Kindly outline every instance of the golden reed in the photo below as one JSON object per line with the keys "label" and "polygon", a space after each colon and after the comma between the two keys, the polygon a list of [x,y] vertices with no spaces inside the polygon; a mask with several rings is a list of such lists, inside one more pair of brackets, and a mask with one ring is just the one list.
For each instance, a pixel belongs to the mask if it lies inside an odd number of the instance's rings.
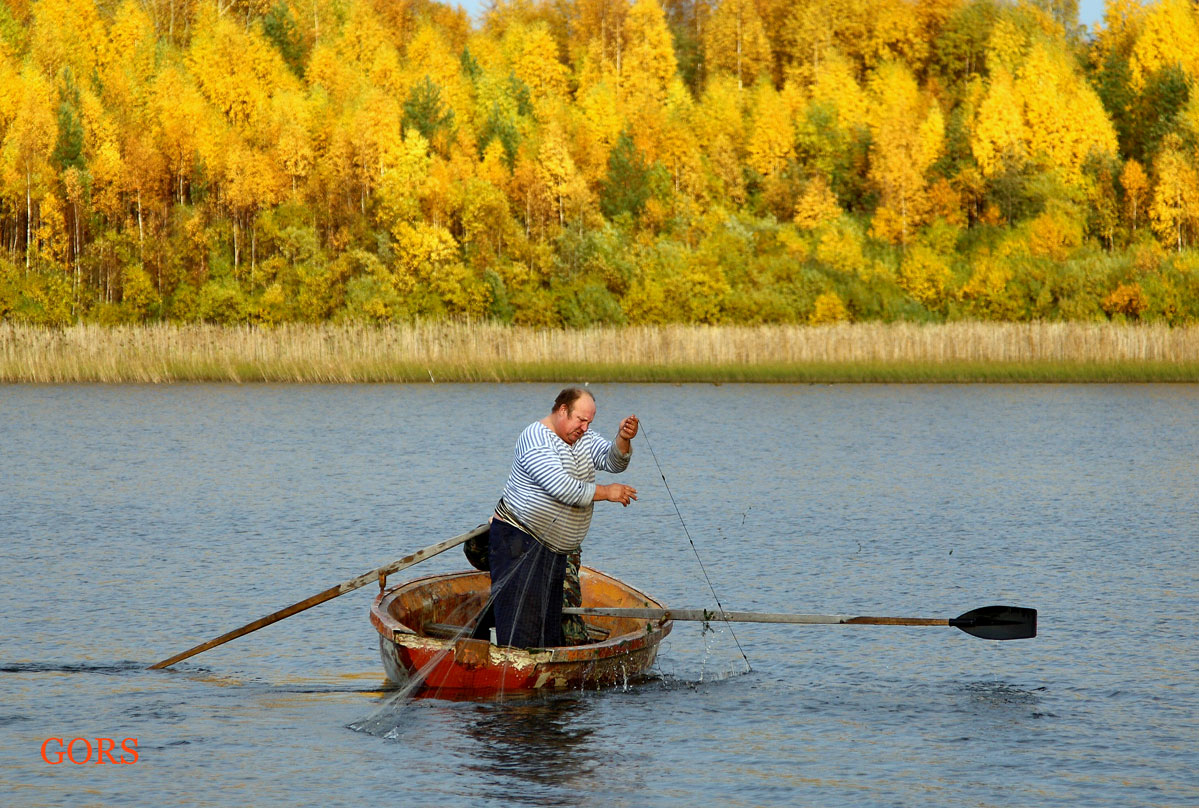
{"label": "golden reed", "polygon": [[[981,367],[1096,366],[1135,368],[1125,378],[1099,374],[1096,379],[1137,381],[1161,376],[1137,377],[1136,365],[1184,368],[1163,378],[1192,380],[1199,367],[1199,327],[1058,323],[851,324],[828,326],[703,326],[681,325],[551,330],[490,324],[446,322],[391,326],[286,325],[272,328],[162,325],[111,327],[81,325],[59,329],[0,324],[0,382],[79,382],[272,381],[285,382],[482,381],[571,380],[584,368],[592,381],[754,381],[872,380],[853,368],[920,367],[908,380],[981,380],[992,377],[960,369]],[[1015,372],[1002,378],[1047,381],[1054,375]],[[822,376],[811,368],[840,368]],[[906,380],[883,372],[881,380]],[[938,374],[938,367],[959,370]]]}

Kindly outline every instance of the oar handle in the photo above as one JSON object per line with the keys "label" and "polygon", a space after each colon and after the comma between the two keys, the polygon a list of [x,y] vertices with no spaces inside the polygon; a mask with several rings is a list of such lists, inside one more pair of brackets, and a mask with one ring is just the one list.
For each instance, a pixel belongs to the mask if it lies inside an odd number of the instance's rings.
{"label": "oar handle", "polygon": [[425,548],[388,564],[332,587],[292,605],[152,665],[148,669],[161,669],[245,635],[361,587],[430,558],[487,532],[489,527],[486,523],[468,532]]}

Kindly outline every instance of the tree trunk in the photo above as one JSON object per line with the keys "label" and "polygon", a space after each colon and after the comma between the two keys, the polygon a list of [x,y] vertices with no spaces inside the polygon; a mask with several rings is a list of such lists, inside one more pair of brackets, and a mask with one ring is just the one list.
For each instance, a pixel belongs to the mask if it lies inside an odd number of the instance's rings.
{"label": "tree trunk", "polygon": [[31,180],[30,174],[27,168],[27,181],[26,200],[27,206],[26,215],[25,238],[25,277],[27,277],[30,263],[32,228]]}
{"label": "tree trunk", "polygon": [[742,32],[742,14],[738,12],[737,25],[736,48],[737,78],[739,91],[743,89],[742,66],[743,35]]}
{"label": "tree trunk", "polygon": [[80,244],[79,207],[77,203],[72,203],[73,215],[73,244],[72,248],[74,263],[74,283],[73,294],[75,302],[77,303],[81,278],[80,261]]}
{"label": "tree trunk", "polygon": [[139,260],[144,261],[144,237],[143,214],[141,200],[140,186],[137,191],[137,212],[139,235]]}

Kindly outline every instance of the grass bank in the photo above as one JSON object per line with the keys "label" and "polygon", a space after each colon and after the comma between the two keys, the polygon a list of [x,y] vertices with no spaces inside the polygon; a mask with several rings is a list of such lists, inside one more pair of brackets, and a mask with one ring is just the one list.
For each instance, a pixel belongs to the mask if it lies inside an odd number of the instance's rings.
{"label": "grass bank", "polygon": [[553,331],[488,324],[433,323],[382,327],[315,325],[289,325],[276,328],[159,325],[109,328],[87,325],[56,329],[0,324],[0,382],[40,382],[161,383],[195,381],[346,383],[359,382],[809,382],[1199,382],[1199,327],[1050,323],[857,324],[820,327],[788,326],[736,327],[668,326]]}

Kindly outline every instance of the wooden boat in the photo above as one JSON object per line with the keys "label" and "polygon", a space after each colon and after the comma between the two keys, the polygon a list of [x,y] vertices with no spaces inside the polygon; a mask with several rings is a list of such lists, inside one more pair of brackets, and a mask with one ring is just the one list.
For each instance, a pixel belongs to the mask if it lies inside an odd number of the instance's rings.
{"label": "wooden boat", "polygon": [[[473,571],[426,576],[382,591],[371,606],[370,619],[380,635],[381,656],[387,677],[400,686],[412,684],[426,694],[449,698],[486,698],[499,694],[519,694],[555,689],[601,688],[626,682],[645,672],[654,663],[659,643],[672,630],[671,620],[586,616],[585,621],[594,643],[542,649],[521,649],[497,646],[484,639],[472,639],[466,627],[485,608],[490,588],[489,573]],[[581,567],[580,576],[584,607],[639,607],[662,608],[661,604],[625,583],[588,567]]]}

